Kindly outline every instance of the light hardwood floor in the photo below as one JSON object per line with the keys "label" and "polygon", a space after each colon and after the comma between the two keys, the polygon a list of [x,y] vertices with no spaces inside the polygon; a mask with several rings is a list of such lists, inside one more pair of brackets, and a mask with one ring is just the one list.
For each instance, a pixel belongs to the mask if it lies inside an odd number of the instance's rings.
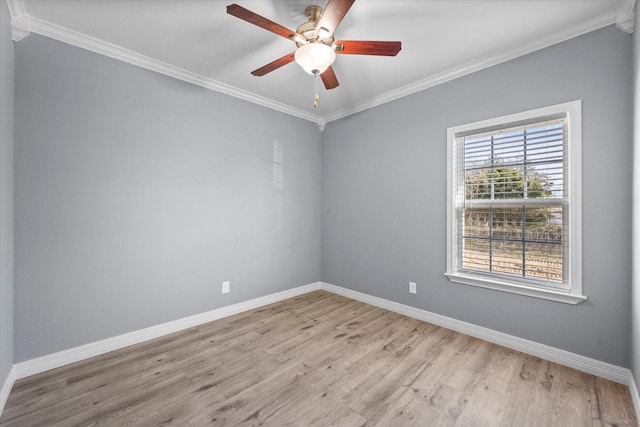
{"label": "light hardwood floor", "polygon": [[323,291],[317,291],[17,381],[0,420],[0,426],[69,426],[174,425],[359,426],[363,425],[402,426],[637,426],[628,387],[459,333]]}

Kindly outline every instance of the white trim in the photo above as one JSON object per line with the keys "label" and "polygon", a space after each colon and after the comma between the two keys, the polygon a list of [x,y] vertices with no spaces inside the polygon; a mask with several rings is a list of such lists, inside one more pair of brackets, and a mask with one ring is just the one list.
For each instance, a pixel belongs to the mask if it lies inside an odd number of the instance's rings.
{"label": "white trim", "polygon": [[18,363],[14,365],[16,380],[69,364],[156,338],[192,327],[257,308],[266,305],[320,289],[320,281],[312,284],[307,285],[227,306],[202,313],[109,338],[33,359]]}
{"label": "white trim", "polygon": [[472,275],[461,273],[445,273],[445,275],[450,281],[461,284],[474,286],[521,295],[533,297],[574,305],[587,300],[586,296],[557,291],[525,285],[520,285],[512,281],[503,281],[492,277],[486,280],[478,275]]}
{"label": "white trim", "polygon": [[630,372],[628,385],[635,412],[637,417],[640,416],[640,396],[633,374]]}
{"label": "white trim", "polygon": [[618,3],[616,11],[616,26],[621,30],[630,34],[634,33],[635,16],[634,11],[636,0],[618,0]]}
{"label": "white trim", "polygon": [[629,369],[621,367],[535,342],[483,327],[413,307],[326,283],[322,282],[321,289],[388,310],[472,336],[506,347],[594,375],[623,384],[628,385],[631,373]]}
{"label": "white trim", "polygon": [[22,14],[26,16],[28,31],[36,33],[119,60],[173,77],[197,85],[235,97],[297,117],[317,123],[321,132],[324,128],[325,124],[424,90],[438,85],[571,39],[612,24],[625,25],[619,12],[629,9],[627,2],[636,0],[620,0],[624,6],[619,6],[618,11],[604,14],[589,21],[562,30],[543,39],[535,41],[508,52],[470,62],[369,99],[350,107],[321,116],[278,102],[171,65],[103,41],[68,29],[40,19],[26,15],[24,4],[24,0],[8,0],[9,8],[13,19]]}
{"label": "white trim", "polygon": [[12,34],[12,40],[17,42],[28,36],[30,34],[29,27],[29,16],[27,15],[25,5],[23,0],[7,0],[7,4],[11,18]]}
{"label": "white trim", "polygon": [[178,79],[196,85],[247,101],[296,117],[316,123],[320,126],[323,122],[321,116],[272,100],[195,73],[98,39],[29,15],[24,15],[28,20],[28,31],[41,35],[115,59]]}
{"label": "white trim", "polygon": [[20,15],[22,15],[26,14],[26,9],[25,5],[24,0],[7,0],[7,4],[12,18],[14,18]]}
{"label": "white trim", "polygon": [[23,14],[11,19],[12,33],[12,40],[16,42],[21,40],[26,37],[30,35],[30,22],[29,15]]}
{"label": "white trim", "polygon": [[[630,370],[573,353],[434,313],[337,286],[323,282],[314,283],[221,308],[99,341],[15,364],[3,386],[0,403],[4,405],[15,380],[23,378],[95,356],[216,320],[320,289],[443,327],[557,363],[629,386],[634,402],[636,413],[640,413],[640,399]],[[1,415],[3,406],[0,406]]]}
{"label": "white trim", "polygon": [[[582,293],[582,227],[581,220],[582,202],[581,198],[582,156],[581,152],[582,130],[582,100],[568,102],[447,128],[447,183],[446,228],[447,232],[446,243],[446,270],[445,275],[452,282],[545,299],[570,304],[577,304],[587,299]],[[521,280],[508,278],[501,278],[496,275],[483,275],[462,271],[458,253],[460,236],[456,235],[458,228],[457,208],[459,202],[456,197],[459,186],[458,166],[454,164],[458,155],[458,138],[473,132],[480,132],[519,125],[532,120],[544,120],[549,117],[555,117],[561,114],[566,115],[568,127],[568,136],[566,166],[567,181],[564,186],[568,193],[569,212],[568,247],[568,263],[567,267],[569,282],[562,285],[567,289],[555,289],[538,286],[534,281]]]}
{"label": "white trim", "polygon": [[13,366],[10,371],[0,391],[0,417],[2,414],[5,406],[16,379],[15,370],[15,366]]}
{"label": "white trim", "polygon": [[354,106],[336,111],[325,116],[326,123],[328,123],[348,116],[404,97],[476,72],[546,48],[607,26],[616,23],[616,17],[614,13],[608,13],[589,21],[567,28],[560,32],[548,37],[522,46],[512,51],[473,61],[391,91],[360,103]]}

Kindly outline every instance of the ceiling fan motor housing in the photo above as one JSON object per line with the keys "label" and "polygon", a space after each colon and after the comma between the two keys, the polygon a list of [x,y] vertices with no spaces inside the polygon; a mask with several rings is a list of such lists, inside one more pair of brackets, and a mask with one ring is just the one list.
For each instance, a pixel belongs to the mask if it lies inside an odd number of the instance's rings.
{"label": "ceiling fan motor housing", "polygon": [[[304,37],[305,40],[310,43],[322,43],[330,46],[334,43],[334,38],[333,36],[326,38],[321,38],[322,31],[317,32],[316,29],[318,21],[324,11],[320,6],[312,5],[305,8],[305,16],[307,17],[308,21],[302,24],[297,28],[296,32]],[[296,45],[300,47],[305,44],[296,41]]]}

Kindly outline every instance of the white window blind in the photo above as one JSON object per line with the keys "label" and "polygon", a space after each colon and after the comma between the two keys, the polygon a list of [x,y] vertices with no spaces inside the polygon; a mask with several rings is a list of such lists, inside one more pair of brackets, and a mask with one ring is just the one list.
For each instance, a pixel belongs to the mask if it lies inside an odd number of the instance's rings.
{"label": "white window blind", "polygon": [[460,225],[462,269],[500,274],[561,284],[565,281],[564,242],[565,179],[566,119],[556,119],[471,135],[460,138],[463,167],[458,168],[461,174],[459,195],[462,209]]}
{"label": "white window blind", "polygon": [[447,276],[451,281],[575,304],[586,299],[582,294],[581,277],[581,194],[580,190],[581,104],[579,100],[567,103],[455,127],[448,129]]}

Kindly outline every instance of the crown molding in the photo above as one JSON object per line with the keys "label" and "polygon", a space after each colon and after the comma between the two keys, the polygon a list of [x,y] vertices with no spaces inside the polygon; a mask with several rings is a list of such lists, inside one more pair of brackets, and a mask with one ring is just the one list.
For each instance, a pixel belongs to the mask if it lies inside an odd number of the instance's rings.
{"label": "crown molding", "polygon": [[7,4],[9,9],[10,15],[12,19],[22,15],[26,15],[26,10],[24,2],[24,0],[7,0]]}
{"label": "crown molding", "polygon": [[27,15],[24,0],[7,0],[12,20],[13,38],[16,42],[33,32],[78,47],[203,87],[296,117],[316,123],[319,131],[323,131],[327,123],[361,112],[487,68],[496,65],[613,24],[625,32],[632,33],[634,29],[634,9],[636,0],[618,0],[618,5],[615,12],[608,13],[589,21],[562,30],[545,38],[525,45],[515,50],[497,55],[473,61],[366,100],[353,106],[341,109],[323,116],[317,115],[186,70],[174,66],[52,23]]}
{"label": "crown molding", "polygon": [[30,20],[28,15],[20,15],[11,19],[12,33],[12,37],[13,41],[19,41],[26,37],[30,35]]}
{"label": "crown molding", "polygon": [[616,26],[623,31],[631,34],[634,32],[634,28],[635,20],[634,11],[636,0],[619,0],[618,5],[616,11]]}
{"label": "crown molding", "polygon": [[12,39],[17,42],[28,36],[30,33],[30,20],[25,8],[24,1],[22,0],[7,0],[7,4],[10,12],[12,32]]}
{"label": "crown molding", "polygon": [[[571,39],[590,32],[607,26],[616,23],[616,14],[609,13],[575,26],[566,28],[559,32],[547,37],[525,45],[517,49],[491,57],[482,58],[445,71],[367,100],[349,108],[342,109],[325,116],[326,122],[334,121],[351,115],[413,94],[441,84],[531,53]],[[624,1],[636,1],[634,0],[620,0]]]}
{"label": "crown molding", "polygon": [[320,130],[324,129],[324,121],[322,117],[238,88],[163,62],[121,47],[49,22],[23,13],[24,9],[23,0],[8,0],[14,4],[17,16],[12,18],[12,25],[14,25],[14,32],[19,31],[22,36],[15,41],[20,40],[32,32],[115,59],[153,71],[196,85],[284,113],[296,117],[316,123]]}

